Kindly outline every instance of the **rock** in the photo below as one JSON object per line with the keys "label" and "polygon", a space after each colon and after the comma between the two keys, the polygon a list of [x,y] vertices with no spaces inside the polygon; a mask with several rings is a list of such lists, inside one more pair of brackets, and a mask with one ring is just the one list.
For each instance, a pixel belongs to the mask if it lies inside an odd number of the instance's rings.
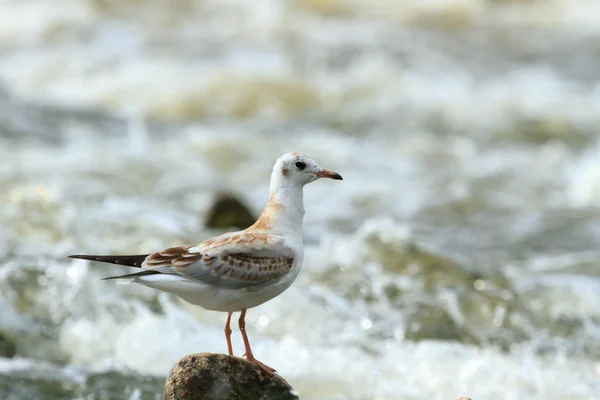
{"label": "rock", "polygon": [[276,374],[266,374],[253,364],[244,359],[221,354],[205,353],[186,355],[177,362],[170,372],[165,384],[163,400],[225,400],[229,399],[244,400],[295,400],[299,399],[290,385],[280,376]]}
{"label": "rock", "polygon": [[408,313],[405,334],[405,339],[413,341],[419,341],[432,339],[436,340],[457,341],[463,343],[478,344],[477,339],[464,327],[458,325],[446,309],[441,305],[421,303],[416,303]]}
{"label": "rock", "polygon": [[8,338],[7,336],[0,332],[0,356],[3,357],[11,358],[15,356],[16,354],[16,346],[13,341]]}
{"label": "rock", "polygon": [[245,229],[254,223],[256,219],[245,204],[234,195],[225,193],[217,196],[214,202],[210,208],[207,214],[205,223],[208,228],[227,229],[234,227],[241,229]]}

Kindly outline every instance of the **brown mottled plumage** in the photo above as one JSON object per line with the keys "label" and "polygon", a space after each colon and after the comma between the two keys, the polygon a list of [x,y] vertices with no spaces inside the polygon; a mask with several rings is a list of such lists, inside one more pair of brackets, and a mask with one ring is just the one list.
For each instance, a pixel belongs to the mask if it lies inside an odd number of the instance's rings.
{"label": "brown mottled plumage", "polygon": [[270,196],[268,201],[263,212],[255,223],[246,230],[249,231],[268,231],[275,221],[277,217],[278,213],[282,212],[284,208],[281,204],[277,202],[273,196]]}

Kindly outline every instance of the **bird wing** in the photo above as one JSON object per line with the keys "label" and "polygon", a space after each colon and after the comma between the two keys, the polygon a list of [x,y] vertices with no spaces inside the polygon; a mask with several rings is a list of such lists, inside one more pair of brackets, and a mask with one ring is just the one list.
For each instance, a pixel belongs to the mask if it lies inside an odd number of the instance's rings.
{"label": "bird wing", "polygon": [[234,234],[229,234],[210,239],[196,246],[186,246],[169,248],[147,256],[141,265],[143,269],[160,273],[177,274],[192,280],[197,280],[210,285],[232,289],[247,288],[260,285],[268,281],[274,281],[278,280],[292,269],[295,256],[294,251],[285,245],[283,236],[258,233],[239,232]]}

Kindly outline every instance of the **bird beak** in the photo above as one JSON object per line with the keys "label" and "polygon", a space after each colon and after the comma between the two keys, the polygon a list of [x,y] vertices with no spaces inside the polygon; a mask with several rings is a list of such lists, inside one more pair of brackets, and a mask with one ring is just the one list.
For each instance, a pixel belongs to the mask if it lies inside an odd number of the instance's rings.
{"label": "bird beak", "polygon": [[342,175],[341,177],[338,173],[326,170],[322,170],[314,173],[314,174],[320,178],[326,178],[338,180],[343,180]]}

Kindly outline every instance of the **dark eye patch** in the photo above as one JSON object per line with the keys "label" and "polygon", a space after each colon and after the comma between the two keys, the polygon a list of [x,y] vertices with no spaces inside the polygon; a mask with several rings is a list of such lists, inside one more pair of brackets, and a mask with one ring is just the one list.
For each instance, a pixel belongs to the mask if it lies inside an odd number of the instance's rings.
{"label": "dark eye patch", "polygon": [[297,169],[302,170],[306,167],[305,163],[301,161],[296,161],[298,162],[294,162],[296,163],[294,164]]}

